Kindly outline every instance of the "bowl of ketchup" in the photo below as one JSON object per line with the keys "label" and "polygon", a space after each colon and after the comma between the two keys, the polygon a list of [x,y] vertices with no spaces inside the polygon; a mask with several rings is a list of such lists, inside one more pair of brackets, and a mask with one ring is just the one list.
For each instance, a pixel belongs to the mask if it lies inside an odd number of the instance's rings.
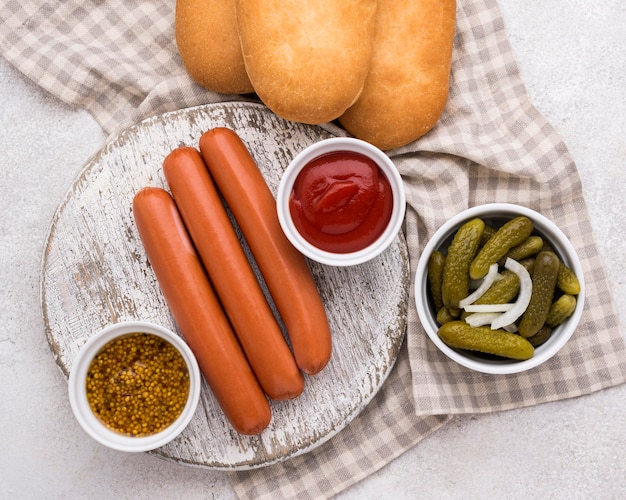
{"label": "bowl of ketchup", "polygon": [[326,265],[345,266],[360,264],[374,258],[386,249],[399,233],[405,214],[406,201],[402,180],[398,170],[386,154],[374,146],[362,140],[345,137],[338,137],[319,141],[300,152],[291,162],[285,171],[280,183],[277,198],[278,217],[282,228],[290,242],[307,257]]}

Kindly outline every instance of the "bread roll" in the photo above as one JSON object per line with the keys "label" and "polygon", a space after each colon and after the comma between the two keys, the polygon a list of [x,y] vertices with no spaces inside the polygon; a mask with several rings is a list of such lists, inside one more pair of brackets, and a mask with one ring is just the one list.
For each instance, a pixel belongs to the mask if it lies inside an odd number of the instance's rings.
{"label": "bread roll", "polygon": [[363,92],[356,103],[339,118],[341,125],[353,135],[369,142],[384,150],[400,147],[414,141],[430,130],[438,120],[448,99],[449,80],[455,24],[456,6],[455,0],[379,0],[376,18],[376,28],[373,55]]}
{"label": "bread roll", "polygon": [[311,124],[325,123],[338,117],[356,100],[362,90],[371,57],[374,34],[374,16],[376,9],[376,0],[237,0],[238,27],[247,73],[258,96],[274,113],[286,119]]}
{"label": "bread roll", "polygon": [[247,76],[240,47],[237,29],[235,0],[177,0],[175,16],[175,33],[177,46],[185,68],[193,80],[209,90],[221,93],[240,94],[253,92],[253,88]]}

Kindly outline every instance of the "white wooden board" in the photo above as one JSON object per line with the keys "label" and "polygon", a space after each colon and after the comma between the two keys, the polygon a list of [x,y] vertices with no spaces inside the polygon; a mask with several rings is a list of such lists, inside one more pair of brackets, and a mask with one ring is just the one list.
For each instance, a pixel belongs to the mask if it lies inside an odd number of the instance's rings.
{"label": "white wooden board", "polygon": [[[76,180],[53,219],[42,263],[41,294],[47,339],[57,362],[67,377],[79,349],[91,335],[112,322],[138,320],[155,322],[176,331],[176,327],[146,257],[132,218],[131,203],[135,192],[147,185],[167,187],[161,169],[163,159],[174,148],[181,145],[197,146],[201,134],[209,128],[224,126],[234,129],[247,145],[275,195],[283,171],[295,153],[314,142],[332,135],[322,128],[283,121],[260,104],[244,103],[206,105],[157,116],[127,129],[95,155]],[[310,263],[329,317],[333,338],[332,362],[318,376],[307,377],[304,395],[289,402],[272,402],[273,418],[269,427],[259,436],[241,436],[234,431],[223,416],[207,385],[203,384],[201,401],[190,425],[177,439],[152,453],[182,463],[216,469],[242,470],[265,466],[309,451],[337,433],[363,409],[379,389],[393,366],[405,334],[409,279],[408,251],[400,233],[390,248],[372,262],[348,268],[336,268]]]}

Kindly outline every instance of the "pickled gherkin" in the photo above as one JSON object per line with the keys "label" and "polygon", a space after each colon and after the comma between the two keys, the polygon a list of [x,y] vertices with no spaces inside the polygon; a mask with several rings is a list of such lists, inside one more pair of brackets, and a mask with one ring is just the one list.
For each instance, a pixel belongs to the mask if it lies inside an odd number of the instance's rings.
{"label": "pickled gherkin", "polygon": [[572,295],[579,295],[581,288],[580,283],[575,273],[563,263],[561,262],[558,275],[557,281],[557,285],[561,291],[567,294]]}
{"label": "pickled gherkin", "polygon": [[536,257],[532,275],[533,288],[530,302],[519,323],[519,332],[522,337],[530,337],[534,335],[543,327],[552,303],[556,286],[560,260],[553,252],[543,251]]}
{"label": "pickled gherkin", "polygon": [[546,317],[545,324],[551,327],[554,327],[560,324],[572,315],[576,307],[577,302],[574,296],[567,294],[563,294],[552,304]]}
{"label": "pickled gherkin", "polygon": [[431,295],[436,311],[438,311],[443,307],[442,290],[441,291],[443,276],[443,271],[446,257],[439,251],[434,251],[429,258],[427,276],[429,284]]}
{"label": "pickled gherkin", "polygon": [[452,348],[476,351],[512,359],[521,360],[530,359],[534,354],[534,348],[528,340],[514,333],[507,332],[503,330],[492,330],[489,326],[473,327],[460,320],[446,323],[439,328],[438,334],[445,344]]}
{"label": "pickled gherkin", "polygon": [[508,257],[519,261],[528,258],[537,254],[540,252],[543,246],[543,239],[539,236],[531,235],[520,244],[510,249],[503,258],[499,260],[499,265],[503,265]]}
{"label": "pickled gherkin", "polygon": [[541,345],[547,341],[550,337],[552,333],[552,328],[546,325],[544,325],[536,334],[526,339],[534,346],[532,347],[537,347]]}
{"label": "pickled gherkin", "polygon": [[484,245],[473,260],[470,266],[470,278],[475,279],[480,279],[486,275],[491,265],[496,263],[506,255],[509,250],[525,241],[531,234],[533,230],[533,224],[526,216],[519,216],[510,220],[501,226],[497,231]]}
{"label": "pickled gherkin", "polygon": [[[475,304],[498,304],[511,302],[517,295],[520,289],[520,281],[517,275],[506,268],[502,273],[502,278],[494,283],[480,298],[476,300]],[[534,262],[534,259],[525,259],[519,262],[531,273]]]}
{"label": "pickled gherkin", "polygon": [[485,224],[485,226],[482,237],[481,236],[480,247],[481,247],[496,233],[497,229],[487,224]]}
{"label": "pickled gherkin", "polygon": [[441,307],[438,311],[436,316],[437,322],[441,325],[454,320],[458,319],[450,313],[446,307]]}
{"label": "pickled gherkin", "polygon": [[476,218],[467,222],[458,229],[448,249],[443,271],[442,286],[442,299],[445,307],[454,315],[459,309],[459,301],[466,297],[469,291],[469,267],[478,250],[479,245],[485,225],[482,219]]}
{"label": "pickled gherkin", "polygon": [[477,304],[493,304],[508,303],[516,297],[520,288],[520,281],[517,275],[513,272],[509,270],[503,270],[501,279],[493,283],[491,287],[479,298],[474,302]]}

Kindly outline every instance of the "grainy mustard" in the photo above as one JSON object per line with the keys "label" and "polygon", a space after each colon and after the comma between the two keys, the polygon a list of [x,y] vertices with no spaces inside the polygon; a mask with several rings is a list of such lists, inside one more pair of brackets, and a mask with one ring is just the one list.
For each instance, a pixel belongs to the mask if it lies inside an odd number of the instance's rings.
{"label": "grainy mustard", "polygon": [[155,335],[144,333],[132,333],[109,342],[92,361],[88,369],[86,391],[90,406],[95,415],[110,429],[122,434],[136,437],[152,435],[166,428],[180,415],[188,398],[190,381],[186,364],[182,356],[175,347],[165,340]]}

